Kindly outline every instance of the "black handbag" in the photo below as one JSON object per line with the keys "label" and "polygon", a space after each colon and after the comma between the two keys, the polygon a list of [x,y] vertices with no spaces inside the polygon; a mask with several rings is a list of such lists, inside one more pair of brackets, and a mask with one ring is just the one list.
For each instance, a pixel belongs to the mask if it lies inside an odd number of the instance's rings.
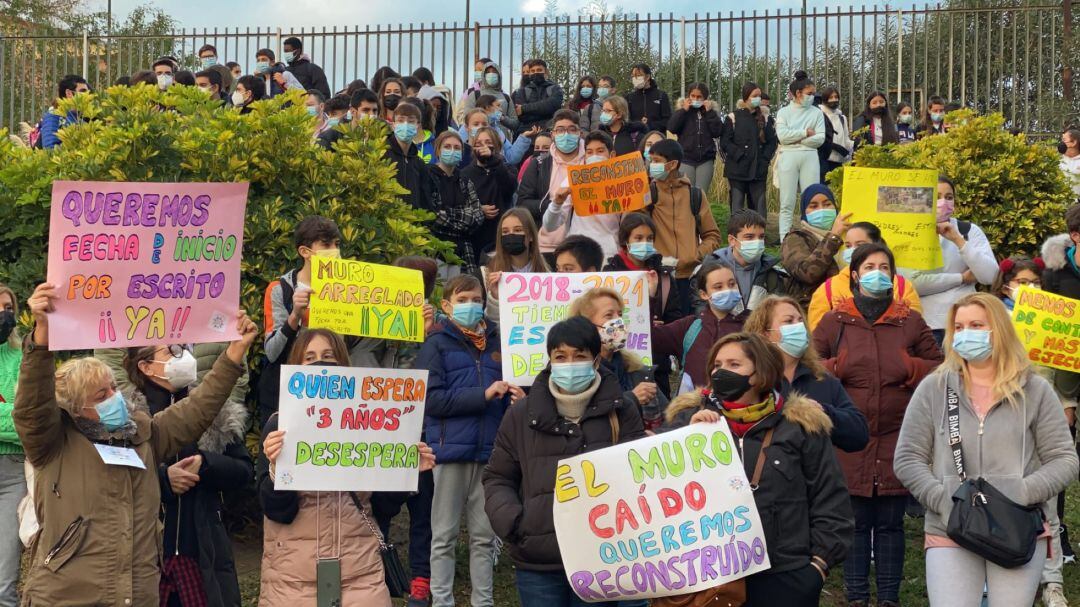
{"label": "black handbag", "polygon": [[349,492],[351,498],[365,523],[379,542],[380,554],[383,565],[385,583],[389,591],[390,596],[394,598],[406,598],[410,593],[410,580],[407,572],[394,545],[386,541],[380,531],[371,521],[355,493]]}
{"label": "black handbag", "polygon": [[1017,568],[1029,562],[1035,551],[1038,537],[1043,531],[1043,516],[1038,506],[1022,506],[1009,499],[984,478],[968,479],[965,474],[959,424],[960,410],[959,397],[951,387],[946,387],[946,394],[949,442],[961,485],[952,496],[953,506],[947,525],[947,536],[960,546],[1004,568]]}

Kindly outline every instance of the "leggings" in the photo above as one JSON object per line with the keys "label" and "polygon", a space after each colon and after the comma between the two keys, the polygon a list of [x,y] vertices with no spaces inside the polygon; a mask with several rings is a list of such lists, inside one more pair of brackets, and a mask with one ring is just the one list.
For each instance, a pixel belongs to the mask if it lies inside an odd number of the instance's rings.
{"label": "leggings", "polygon": [[780,201],[779,234],[781,243],[792,227],[794,213],[797,206],[797,197],[799,192],[812,184],[818,183],[820,178],[819,161],[817,150],[784,149],[778,161],[777,171],[779,178]]}
{"label": "leggings", "polygon": [[696,165],[690,165],[684,162],[680,166],[680,172],[690,180],[692,184],[700,189],[707,197],[711,184],[714,171],[714,160],[708,160]]}
{"label": "leggings", "polygon": [[1032,604],[1037,591],[1046,555],[1045,543],[1040,540],[1033,557],[1026,565],[1013,569],[1002,568],[962,548],[941,547],[927,549],[925,554],[927,591],[931,607],[979,607],[982,601],[984,586],[988,589],[988,607],[1015,607]]}

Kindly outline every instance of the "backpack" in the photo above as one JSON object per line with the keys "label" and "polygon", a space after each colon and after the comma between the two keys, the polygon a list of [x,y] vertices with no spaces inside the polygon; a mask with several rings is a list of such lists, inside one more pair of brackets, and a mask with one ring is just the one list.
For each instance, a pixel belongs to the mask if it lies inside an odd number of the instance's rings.
{"label": "backpack", "polygon": [[[695,221],[695,227],[696,235],[700,236],[701,228],[700,212],[703,205],[703,193],[701,189],[691,184],[690,189],[690,203],[691,211]],[[658,198],[658,189],[655,182],[650,181],[650,187],[651,203],[645,210],[651,218]]]}
{"label": "backpack", "polygon": [[[259,368],[258,383],[256,389],[256,398],[259,420],[259,431],[263,428],[271,415],[277,411],[280,394],[280,372],[282,361],[272,364],[264,353],[260,362]],[[294,287],[286,281],[280,279],[277,284],[281,287],[282,301],[287,313],[292,313]],[[286,346],[286,353],[291,347],[291,343]],[[295,278],[295,269],[292,273]]]}
{"label": "backpack", "polygon": [[703,321],[699,315],[691,324],[684,336],[682,345],[683,349],[682,356],[680,360],[681,367],[685,370],[686,360],[689,352],[699,336],[703,326]]}

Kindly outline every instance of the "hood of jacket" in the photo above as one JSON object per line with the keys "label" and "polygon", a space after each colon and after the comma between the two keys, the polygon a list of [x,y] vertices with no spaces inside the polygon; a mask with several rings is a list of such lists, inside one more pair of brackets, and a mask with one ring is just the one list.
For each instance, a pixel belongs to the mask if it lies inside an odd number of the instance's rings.
{"label": "hood of jacket", "polygon": [[[712,99],[706,99],[701,109],[707,111],[714,110],[719,111],[717,107]],[[678,108],[682,108],[686,98],[680,98],[677,100],[676,107]],[[690,110],[695,110],[700,108],[695,108],[691,107]]]}
{"label": "hood of jacket", "polygon": [[488,85],[485,78],[482,75],[479,88],[481,91],[486,90],[492,90],[501,91],[504,84],[503,74],[498,64],[490,60],[489,62],[485,63],[481,71],[482,74],[486,74],[486,71],[490,68],[494,69],[499,76],[499,83],[494,88]]}
{"label": "hood of jacket", "polygon": [[[713,254],[715,258],[732,267],[737,271],[747,269],[743,266],[734,258],[733,249],[730,245],[714,252]],[[779,257],[764,252],[759,259],[759,273],[767,271],[777,265],[780,261]]]}
{"label": "hood of jacket", "polygon": [[1065,233],[1051,237],[1044,242],[1041,251],[1041,256],[1045,264],[1046,269],[1051,270],[1060,270],[1066,268],[1069,264],[1067,256],[1067,250],[1074,245],[1069,234]]}
{"label": "hood of jacket", "polygon": [[[241,441],[247,428],[248,418],[248,412],[245,403],[229,399],[225,402],[209,428],[203,433],[198,442],[199,449],[203,451],[218,454],[222,453],[229,444]],[[124,393],[130,412],[145,412],[149,417],[149,409],[146,397],[141,391],[132,388]]]}

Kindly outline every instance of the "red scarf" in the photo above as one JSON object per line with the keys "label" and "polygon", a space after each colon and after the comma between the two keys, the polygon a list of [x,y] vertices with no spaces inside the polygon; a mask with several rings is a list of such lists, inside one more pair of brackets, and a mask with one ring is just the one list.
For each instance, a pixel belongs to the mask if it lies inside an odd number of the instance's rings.
{"label": "red scarf", "polygon": [[636,261],[633,257],[631,257],[626,249],[619,249],[618,255],[623,261],[626,265],[628,270],[641,270],[641,269]]}
{"label": "red scarf", "polygon": [[[709,407],[719,411],[725,418],[733,434],[737,437],[741,438],[756,424],[768,416],[781,411],[784,404],[784,398],[778,393],[771,394],[767,400],[760,403],[745,404],[726,401],[722,401],[712,396],[711,391],[707,389],[701,391],[708,403]],[[774,405],[760,414],[748,415],[740,415],[734,412],[749,408],[761,408],[770,401],[774,401]],[[747,418],[743,422],[735,418]]]}

